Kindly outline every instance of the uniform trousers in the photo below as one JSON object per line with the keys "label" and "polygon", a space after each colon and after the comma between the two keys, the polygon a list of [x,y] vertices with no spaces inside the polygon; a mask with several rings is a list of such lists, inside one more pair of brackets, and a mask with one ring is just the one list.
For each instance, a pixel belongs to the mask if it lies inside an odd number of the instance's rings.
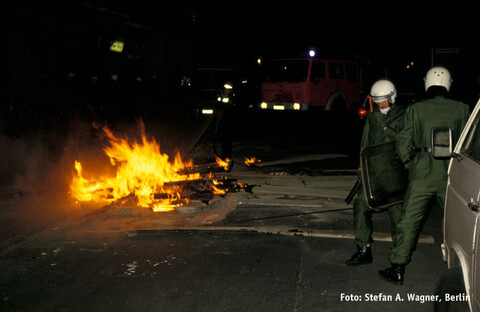
{"label": "uniform trousers", "polygon": [[[372,242],[372,215],[376,212],[369,207],[365,200],[362,185],[360,185],[360,190],[355,200],[353,205],[354,221],[354,231],[355,239],[354,241],[357,246],[362,247],[366,246]],[[398,204],[387,208],[389,213],[392,239],[393,243],[396,241],[397,231],[396,229],[401,217],[402,209],[402,204]]]}
{"label": "uniform trousers", "polygon": [[420,230],[430,202],[435,197],[443,210],[444,205],[447,180],[436,181],[420,180],[412,180],[408,185],[401,215],[401,219],[397,227],[397,236],[393,246],[390,252],[390,262],[393,264],[409,264],[412,254],[415,249]]}

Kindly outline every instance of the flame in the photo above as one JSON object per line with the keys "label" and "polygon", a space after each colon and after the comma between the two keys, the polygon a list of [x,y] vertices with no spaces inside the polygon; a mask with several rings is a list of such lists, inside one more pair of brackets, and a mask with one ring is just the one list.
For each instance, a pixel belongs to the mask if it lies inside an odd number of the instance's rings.
{"label": "flame", "polygon": [[226,194],[226,190],[222,189],[216,186],[218,185],[222,185],[222,183],[217,180],[212,180],[212,184],[211,187],[213,191],[213,193],[218,195],[222,195]]}
{"label": "flame", "polygon": [[216,164],[217,162],[218,166],[223,167],[225,171],[228,171],[231,164],[231,160],[228,158],[227,158],[224,160],[216,156]]}
{"label": "flame", "polygon": [[254,157],[250,157],[252,158],[245,158],[245,161],[244,162],[246,166],[249,166],[255,163],[258,163],[262,161],[259,158],[258,160]]}
{"label": "flame", "polygon": [[[135,140],[130,144],[127,139],[119,139],[107,128],[102,128],[109,139],[110,146],[104,148],[104,152],[109,158],[111,165],[116,167],[116,176],[85,177],[81,162],[75,160],[75,168],[76,172],[70,186],[70,193],[76,200],[81,202],[90,201],[110,203],[132,194],[136,197],[138,206],[149,207],[156,211],[172,211],[174,207],[188,203],[188,198],[182,198],[179,191],[174,188],[164,188],[164,183],[178,181],[200,179],[200,173],[180,175],[177,170],[192,166],[192,161],[184,163],[178,152],[172,164],[169,160],[169,156],[160,152],[160,146],[153,138],[149,141],[142,130],[142,142],[138,144]],[[163,194],[165,198],[156,199],[154,194]]]}

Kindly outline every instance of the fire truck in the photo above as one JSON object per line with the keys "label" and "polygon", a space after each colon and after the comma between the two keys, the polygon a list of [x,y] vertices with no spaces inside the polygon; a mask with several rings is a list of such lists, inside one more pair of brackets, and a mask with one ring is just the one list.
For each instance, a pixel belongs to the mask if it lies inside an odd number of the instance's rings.
{"label": "fire truck", "polygon": [[353,60],[335,60],[304,58],[287,58],[283,59],[276,59],[265,62],[264,75],[261,86],[261,101],[258,106],[262,110],[309,110],[321,108],[327,111],[348,110],[360,103],[360,79],[358,62]]}

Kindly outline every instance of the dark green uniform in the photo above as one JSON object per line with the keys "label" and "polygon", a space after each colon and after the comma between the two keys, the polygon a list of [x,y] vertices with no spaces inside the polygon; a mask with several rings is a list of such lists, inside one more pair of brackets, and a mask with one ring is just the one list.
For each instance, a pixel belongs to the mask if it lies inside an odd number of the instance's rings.
{"label": "dark green uniform", "polygon": [[409,161],[408,165],[410,182],[405,197],[401,219],[397,227],[397,238],[390,252],[390,260],[392,264],[409,264],[415,246],[420,227],[430,200],[435,196],[443,209],[445,197],[449,159],[436,159],[425,149],[431,145],[431,127],[447,126],[453,130],[454,143],[457,142],[463,128],[470,114],[468,106],[460,102],[448,99],[442,96],[437,97],[415,103],[407,108],[404,119],[404,127],[397,137],[396,145],[397,153],[403,162]]}
{"label": "dark green uniform", "polygon": [[[361,148],[374,144],[382,143],[396,140],[397,135],[403,127],[403,117],[405,110],[405,106],[393,106],[386,114],[382,114],[376,106],[373,113],[368,112],[366,122],[363,133],[361,144]],[[358,195],[355,200],[353,205],[355,244],[361,247],[366,246],[372,242],[372,216],[373,210],[368,207],[365,198],[362,185],[360,185]],[[392,240],[395,240],[396,226],[400,219],[402,205],[395,205],[388,209],[391,222],[391,226]]]}

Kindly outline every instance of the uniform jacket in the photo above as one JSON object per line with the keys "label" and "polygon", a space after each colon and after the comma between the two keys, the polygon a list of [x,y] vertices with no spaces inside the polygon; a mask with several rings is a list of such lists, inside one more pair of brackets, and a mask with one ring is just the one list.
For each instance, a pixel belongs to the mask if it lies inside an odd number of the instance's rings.
{"label": "uniform jacket", "polygon": [[421,101],[411,105],[407,108],[405,113],[403,130],[399,133],[396,143],[396,148],[398,155],[403,162],[409,162],[409,175],[410,181],[415,180],[434,181],[445,181],[447,178],[447,172],[449,159],[435,159],[430,152],[424,151],[415,151],[416,148],[421,148],[430,147],[431,143],[431,129],[434,127],[444,126],[452,128],[453,134],[453,143],[456,144],[470,114],[468,106],[463,103],[446,98],[442,96],[437,97]]}
{"label": "uniform jacket", "polygon": [[[397,135],[403,127],[403,118],[405,111],[405,106],[396,105],[389,110],[387,114],[382,114],[377,106],[373,112],[368,112],[361,142],[361,149],[369,145],[387,142],[396,140]],[[386,126],[385,130],[382,129]]]}

